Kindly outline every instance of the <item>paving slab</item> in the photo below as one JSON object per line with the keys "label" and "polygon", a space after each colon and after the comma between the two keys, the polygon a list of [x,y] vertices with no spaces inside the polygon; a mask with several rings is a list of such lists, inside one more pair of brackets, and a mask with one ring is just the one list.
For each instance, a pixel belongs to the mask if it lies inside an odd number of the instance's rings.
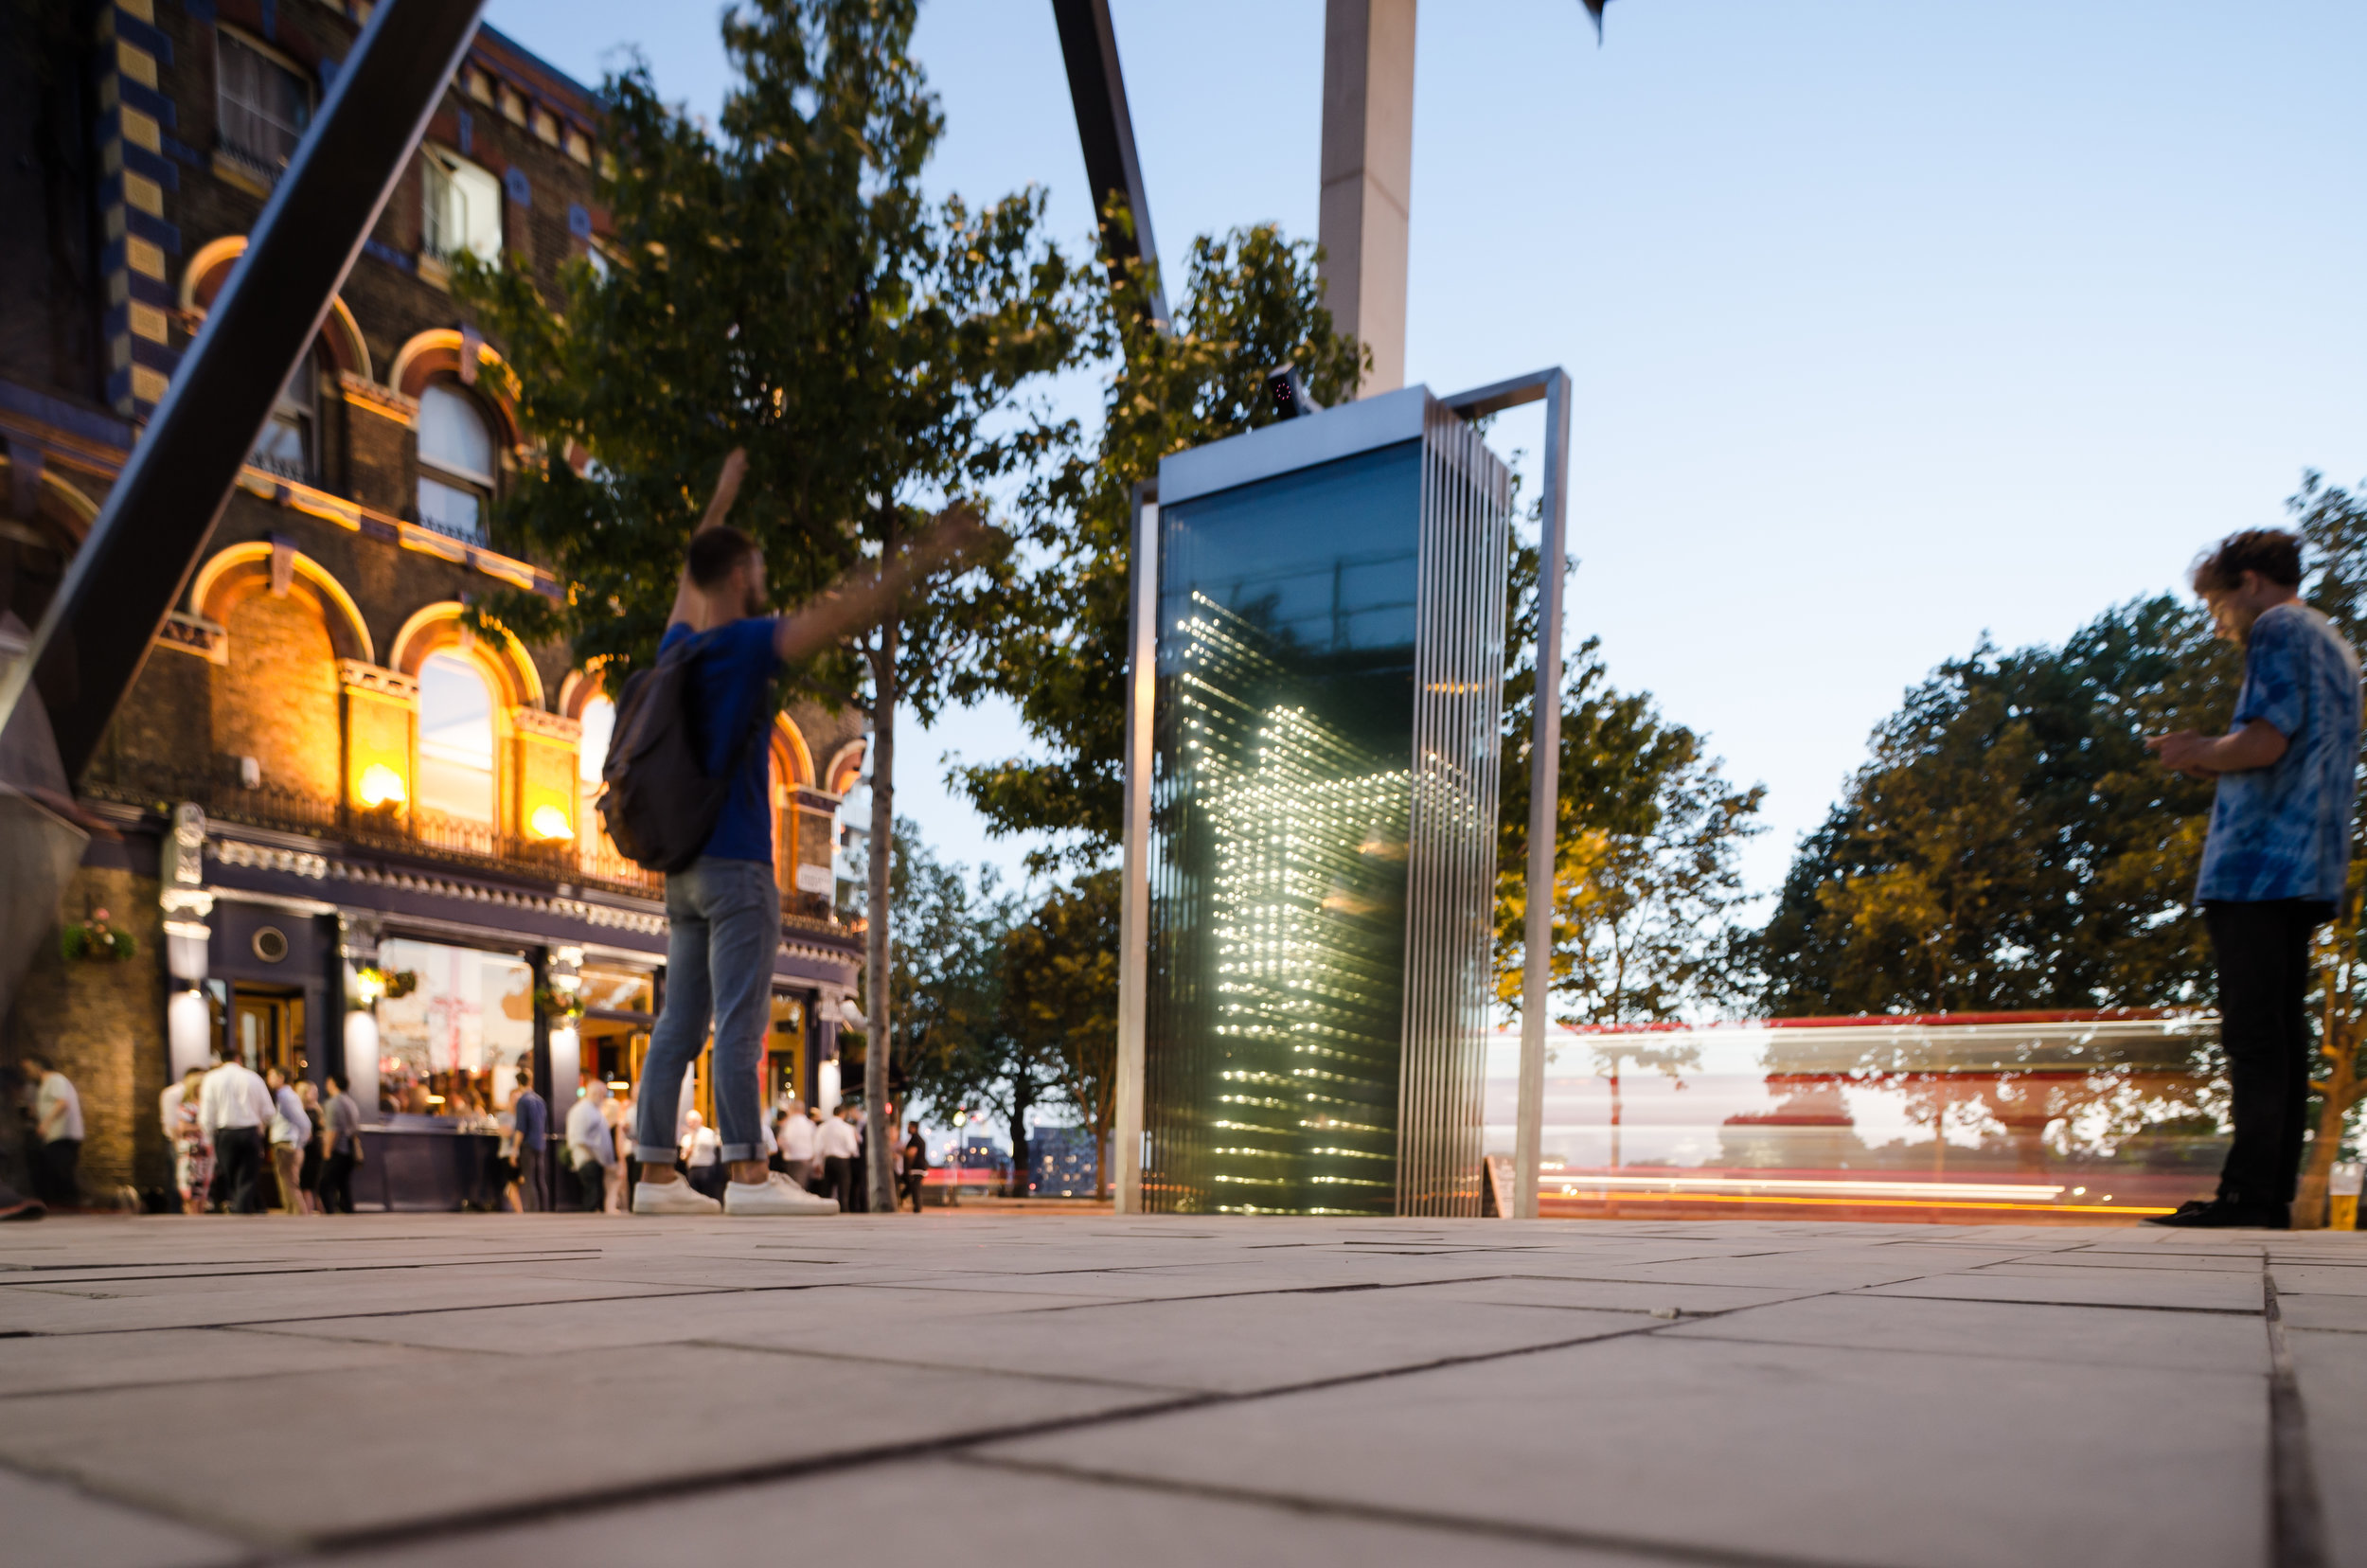
{"label": "paving slab", "polygon": [[2111,1312],[2080,1307],[1890,1295],[1842,1294],[1796,1299],[1677,1325],[1665,1332],[1672,1338],[1698,1338],[2009,1359],[2250,1375],[2265,1379],[2269,1369],[2267,1335],[2259,1320],[2237,1314],[2144,1311]]}
{"label": "paving slab", "polygon": [[245,1380],[235,1400],[240,1423],[271,1412],[252,1441],[203,1442],[205,1419],[172,1387],[12,1399],[0,1431],[0,1460],[267,1544],[300,1545],[319,1532],[379,1531],[450,1516],[486,1516],[523,1506],[591,1503],[614,1490],[939,1440],[958,1433],[1018,1427],[1163,1399],[1069,1381],[897,1366],[781,1352],[686,1345],[614,1349],[597,1357],[447,1353],[404,1368]]}
{"label": "paving slab", "polygon": [[400,1345],[361,1345],[307,1343],[242,1329],[160,1329],[104,1334],[60,1334],[0,1339],[0,1422],[7,1421],[8,1400],[27,1396],[119,1387],[179,1386],[188,1401],[212,1397],[200,1385],[248,1378],[405,1364],[418,1358]]}
{"label": "paving slab", "polygon": [[2318,1491],[2325,1511],[2331,1558],[2337,1568],[2367,1568],[2367,1488],[2360,1484],[2367,1471],[2367,1345],[2355,1336],[2287,1327],[2287,1340],[2303,1397],[2306,1436]]}
{"label": "paving slab", "polygon": [[2349,1233],[2196,1235],[2129,1228],[1687,1221],[1265,1221],[932,1214],[774,1223],[555,1216],[375,1216],[316,1221],[75,1220],[0,1229],[0,1459],[17,1485],[0,1513],[90,1521],[89,1541],[162,1541],[160,1562],[329,1548],[445,1561],[598,1561],[732,1552],[844,1558],[938,1556],[962,1540],[1052,1542],[1087,1559],[1112,1541],[1130,1562],[1660,1561],[1739,1567],[2258,1563],[2266,1551],[2269,1471],[2263,1264],[2279,1286],[2337,1560],[2366,1568],[2367,1519],[2340,1488],[2367,1460],[2353,1411],[2367,1411],[2367,1239]]}
{"label": "paving slab", "polygon": [[1185,1482],[1265,1495],[1401,1508],[1697,1554],[1723,1553],[1898,1568],[1992,1568],[2000,1562],[2246,1568],[2266,1557],[2266,1401],[2260,1378],[1908,1354],[1737,1345],[1653,1335],[993,1445],[987,1452],[1095,1473]]}
{"label": "paving slab", "polygon": [[936,1460],[888,1464],[864,1470],[744,1488],[610,1514],[549,1521],[453,1540],[339,1556],[333,1560],[360,1568],[515,1568],[522,1562],[678,1562],[688,1541],[714,1560],[829,1563],[931,1562],[1016,1553],[1056,1561],[1122,1561],[1130,1568],[1207,1568],[1212,1562],[1252,1568],[1374,1568],[1375,1564],[1436,1563],[1470,1568],[1665,1568],[1665,1560],[1394,1520],[1384,1521],[993,1466]]}
{"label": "paving slab", "polygon": [[199,1530],[178,1521],[151,1516],[87,1494],[71,1486],[0,1468],[0,1568],[196,1568],[244,1561],[252,1554],[242,1543]]}

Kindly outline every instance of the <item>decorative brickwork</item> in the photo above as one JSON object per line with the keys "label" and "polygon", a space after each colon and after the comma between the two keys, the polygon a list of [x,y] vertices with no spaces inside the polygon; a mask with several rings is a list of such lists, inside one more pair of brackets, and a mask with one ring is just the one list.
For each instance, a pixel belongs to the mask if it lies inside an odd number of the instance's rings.
{"label": "decorative brickwork", "polygon": [[228,666],[213,683],[212,714],[216,747],[225,756],[256,757],[263,778],[274,787],[331,802],[339,796],[339,687],[335,651],[318,613],[295,597],[258,594],[237,602],[225,619],[232,647]]}
{"label": "decorative brickwork", "polygon": [[85,866],[71,880],[62,901],[62,918],[80,919],[100,907],[108,910],[112,926],[133,935],[138,950],[132,959],[115,962],[67,961],[55,944],[44,944],[24,981],[8,1027],[6,1059],[13,1064],[28,1050],[49,1056],[79,1091],[86,1124],[80,1167],[86,1192],[102,1197],[117,1186],[167,1186],[171,1173],[155,1112],[166,1076],[164,937],[157,880],[127,870]]}

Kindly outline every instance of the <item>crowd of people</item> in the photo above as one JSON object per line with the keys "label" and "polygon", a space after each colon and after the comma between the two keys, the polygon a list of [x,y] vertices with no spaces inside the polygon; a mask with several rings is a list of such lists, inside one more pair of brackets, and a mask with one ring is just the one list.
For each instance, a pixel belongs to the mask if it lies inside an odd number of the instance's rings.
{"label": "crowd of people", "polygon": [[360,1134],[364,1115],[339,1074],[327,1077],[325,1091],[307,1078],[293,1079],[276,1064],[259,1076],[239,1060],[218,1059],[209,1068],[191,1068],[161,1093],[158,1108],[161,1130],[173,1153],[176,1189],[184,1213],[260,1213],[276,1199],[278,1210],[291,1215],[351,1213],[353,1170],[364,1157]]}

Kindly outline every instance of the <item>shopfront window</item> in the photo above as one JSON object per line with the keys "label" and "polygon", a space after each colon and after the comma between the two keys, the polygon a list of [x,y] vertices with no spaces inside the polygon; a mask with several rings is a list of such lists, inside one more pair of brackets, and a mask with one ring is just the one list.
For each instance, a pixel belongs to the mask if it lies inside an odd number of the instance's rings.
{"label": "shopfront window", "polygon": [[507,1104],[516,1085],[517,1068],[531,1058],[534,1040],[532,970],[518,956],[392,937],[381,946],[381,965],[390,976],[389,993],[376,1004],[381,1047],[382,1109],[469,1120],[487,1116]]}

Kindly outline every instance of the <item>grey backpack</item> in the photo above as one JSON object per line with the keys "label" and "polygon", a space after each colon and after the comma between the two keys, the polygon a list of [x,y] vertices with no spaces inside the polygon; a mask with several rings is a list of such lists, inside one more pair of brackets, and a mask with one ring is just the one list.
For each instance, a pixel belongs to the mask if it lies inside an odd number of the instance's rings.
{"label": "grey backpack", "polygon": [[710,646],[717,633],[688,637],[663,654],[655,665],[629,676],[618,698],[612,739],[602,771],[603,788],[595,804],[609,836],[622,854],[646,869],[671,874],[686,869],[702,853],[752,744],[771,716],[772,702],[759,699],[730,765],[720,776],[706,774],[694,742],[689,710],[698,655]]}

